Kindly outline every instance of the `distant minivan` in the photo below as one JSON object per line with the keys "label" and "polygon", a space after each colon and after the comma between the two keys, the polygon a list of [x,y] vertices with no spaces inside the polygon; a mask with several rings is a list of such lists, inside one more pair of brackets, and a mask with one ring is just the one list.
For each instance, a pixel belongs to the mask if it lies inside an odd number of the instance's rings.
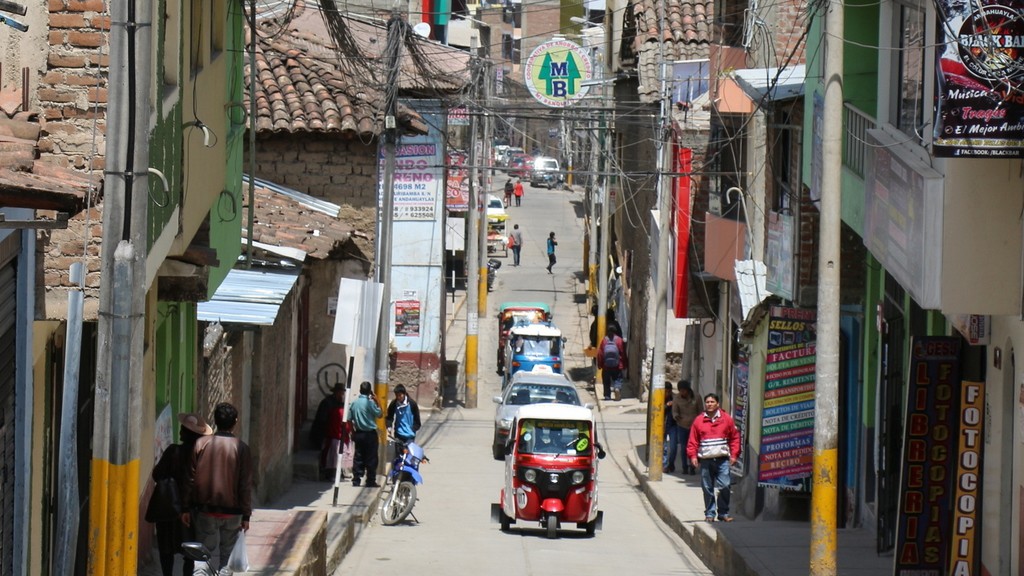
{"label": "distant minivan", "polygon": [[533,166],[530,176],[530,182],[531,186],[539,187],[543,186],[550,189],[562,182],[562,176],[560,170],[560,165],[557,159],[550,157],[539,156],[534,159]]}

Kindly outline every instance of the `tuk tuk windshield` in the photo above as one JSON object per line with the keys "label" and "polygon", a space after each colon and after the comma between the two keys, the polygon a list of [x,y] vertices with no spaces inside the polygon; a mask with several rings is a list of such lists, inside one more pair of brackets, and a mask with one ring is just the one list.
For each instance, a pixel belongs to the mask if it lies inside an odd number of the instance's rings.
{"label": "tuk tuk windshield", "polygon": [[528,357],[547,357],[560,355],[560,339],[556,338],[540,336],[532,336],[516,335],[513,346],[514,355],[524,355]]}
{"label": "tuk tuk windshield", "polygon": [[526,420],[521,423],[519,434],[519,454],[541,454],[583,456],[591,455],[593,451],[591,437],[590,422],[584,421],[558,420]]}

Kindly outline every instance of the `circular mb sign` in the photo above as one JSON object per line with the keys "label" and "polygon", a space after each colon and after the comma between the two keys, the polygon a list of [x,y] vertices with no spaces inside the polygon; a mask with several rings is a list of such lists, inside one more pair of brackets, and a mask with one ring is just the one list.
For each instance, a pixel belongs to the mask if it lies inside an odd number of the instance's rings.
{"label": "circular mb sign", "polygon": [[590,88],[581,85],[583,81],[591,79],[593,70],[591,61],[586,51],[575,43],[562,39],[557,39],[540,44],[530,55],[525,64],[525,83],[536,100],[542,104],[552,107],[566,107],[583,98]]}

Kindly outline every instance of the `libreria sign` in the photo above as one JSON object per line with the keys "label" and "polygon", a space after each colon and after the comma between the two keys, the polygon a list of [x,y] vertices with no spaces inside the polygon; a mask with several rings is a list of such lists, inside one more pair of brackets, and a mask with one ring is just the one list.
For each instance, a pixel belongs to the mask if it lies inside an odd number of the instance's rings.
{"label": "libreria sign", "polygon": [[566,107],[583,98],[590,88],[582,85],[583,82],[592,78],[593,65],[585,49],[570,41],[561,38],[540,44],[530,55],[525,64],[525,83],[535,99],[542,104],[552,107]]}

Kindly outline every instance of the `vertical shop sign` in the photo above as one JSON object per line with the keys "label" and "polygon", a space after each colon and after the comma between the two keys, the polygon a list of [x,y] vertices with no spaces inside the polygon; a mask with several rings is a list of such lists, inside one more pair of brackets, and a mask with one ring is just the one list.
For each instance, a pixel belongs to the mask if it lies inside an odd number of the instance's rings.
{"label": "vertical shop sign", "polygon": [[953,530],[949,573],[956,576],[973,576],[981,573],[979,569],[980,552],[980,513],[982,502],[982,477],[984,429],[984,382],[964,381],[960,389],[959,428],[959,447],[953,499],[954,505],[952,525]]}
{"label": "vertical shop sign", "polygon": [[689,270],[690,234],[691,222],[691,190],[692,150],[688,148],[677,148],[677,169],[680,175],[675,179],[675,206],[674,215],[676,248],[673,289],[673,310],[676,318],[683,318],[688,316]]}
{"label": "vertical shop sign", "polygon": [[895,576],[947,575],[952,514],[952,476],[956,470],[954,459],[957,453],[958,405],[960,381],[960,339],[956,337],[919,337],[912,341],[904,440],[903,467],[901,478],[895,553]]}
{"label": "vertical shop sign", "polygon": [[815,398],[816,334],[816,311],[804,309],[773,307],[770,314],[762,422],[761,448],[759,458],[758,485],[791,490],[809,490],[813,461],[813,445]]}
{"label": "vertical shop sign", "polygon": [[[732,407],[732,415],[739,434],[743,455],[747,453],[745,443],[748,436],[748,416],[749,410],[748,406],[749,372],[749,355],[745,352],[740,352],[734,365],[730,406]],[[732,466],[731,473],[736,476],[742,477],[746,474],[745,456],[740,457]]]}

